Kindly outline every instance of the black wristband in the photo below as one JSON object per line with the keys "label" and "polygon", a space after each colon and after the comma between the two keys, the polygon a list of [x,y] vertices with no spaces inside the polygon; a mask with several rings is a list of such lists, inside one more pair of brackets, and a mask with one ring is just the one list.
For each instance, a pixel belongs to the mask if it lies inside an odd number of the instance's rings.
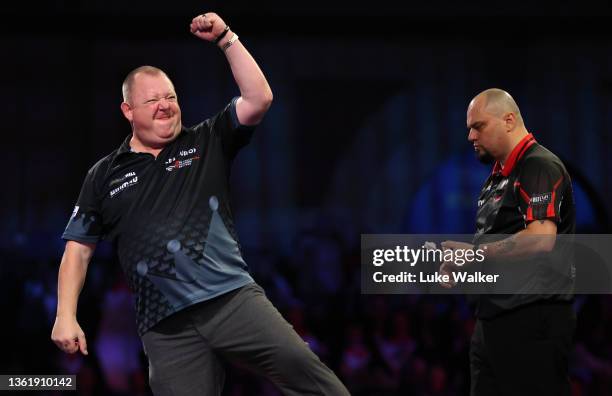
{"label": "black wristband", "polygon": [[222,33],[214,40],[214,44],[218,44],[226,35],[230,28],[227,24],[226,26]]}

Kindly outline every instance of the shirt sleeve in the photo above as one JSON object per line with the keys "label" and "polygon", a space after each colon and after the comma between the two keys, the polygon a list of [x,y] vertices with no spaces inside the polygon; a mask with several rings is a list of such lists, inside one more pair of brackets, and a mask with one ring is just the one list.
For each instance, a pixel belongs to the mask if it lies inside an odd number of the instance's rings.
{"label": "shirt sleeve", "polygon": [[80,192],[79,197],[61,239],[87,243],[97,243],[102,237],[102,223],[100,201],[95,190],[95,167],[88,172]]}
{"label": "shirt sleeve", "polygon": [[236,111],[236,103],[239,97],[235,97],[220,113],[215,116],[212,125],[212,134],[221,139],[224,153],[229,160],[233,159],[240,150],[249,143],[254,131],[255,126],[247,126],[240,124]]}
{"label": "shirt sleeve", "polygon": [[564,187],[570,182],[569,178],[560,165],[548,160],[541,158],[533,158],[526,161],[523,165],[516,185],[519,195],[520,209],[528,225],[531,221],[548,219],[553,221],[558,224],[560,221],[559,209],[563,198]]}

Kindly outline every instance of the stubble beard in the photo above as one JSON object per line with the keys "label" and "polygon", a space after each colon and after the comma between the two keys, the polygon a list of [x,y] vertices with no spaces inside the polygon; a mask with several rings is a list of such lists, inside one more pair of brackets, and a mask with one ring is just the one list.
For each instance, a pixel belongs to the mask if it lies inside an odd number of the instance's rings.
{"label": "stubble beard", "polygon": [[482,164],[489,165],[493,164],[495,162],[495,158],[486,150],[482,148],[480,150],[475,152],[475,154],[477,158]]}

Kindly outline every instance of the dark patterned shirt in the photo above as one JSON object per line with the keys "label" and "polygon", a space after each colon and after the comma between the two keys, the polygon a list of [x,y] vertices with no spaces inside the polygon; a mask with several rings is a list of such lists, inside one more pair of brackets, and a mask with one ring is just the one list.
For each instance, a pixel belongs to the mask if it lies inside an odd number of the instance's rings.
{"label": "dark patterned shirt", "polygon": [[94,244],[103,238],[113,243],[130,286],[135,295],[138,329],[141,335],[161,320],[182,309],[199,302],[207,300],[253,282],[240,251],[229,201],[229,180],[231,164],[238,151],[249,142],[254,128],[243,126],[237,120],[234,99],[222,112],[191,128],[184,127],[176,139],[163,148],[156,159],[152,154],[132,152],[129,144],[130,134],[119,148],[95,164],[88,172],[75,208],[62,239]]}
{"label": "dark patterned shirt", "polygon": [[[537,143],[532,134],[528,134],[512,151],[503,167],[497,162],[490,176],[485,182],[479,197],[474,242],[481,243],[501,239],[525,229],[529,223],[539,220],[550,220],[557,224],[557,234],[575,234],[575,207],[571,179],[564,165],[556,155]],[[512,263],[499,263],[496,270],[494,260],[484,267],[493,272],[507,270],[509,275],[518,281],[520,271],[524,271],[524,282],[516,287],[517,293],[511,294],[481,295],[478,299],[477,315],[482,318],[491,317],[508,310],[543,299],[558,301],[570,301],[573,296],[574,263],[571,259],[572,251],[567,238],[562,243],[558,241],[552,254],[523,261],[522,266]],[[549,294],[543,292],[547,290],[556,290]]]}

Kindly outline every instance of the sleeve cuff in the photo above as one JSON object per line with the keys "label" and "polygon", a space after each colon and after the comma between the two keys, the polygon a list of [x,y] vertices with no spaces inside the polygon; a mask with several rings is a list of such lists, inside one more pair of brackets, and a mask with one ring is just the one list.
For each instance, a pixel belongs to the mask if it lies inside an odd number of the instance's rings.
{"label": "sleeve cuff", "polygon": [[101,238],[97,236],[90,236],[76,235],[68,233],[64,233],[60,238],[66,241],[74,241],[84,243],[95,244],[99,242]]}
{"label": "sleeve cuff", "polygon": [[253,125],[249,126],[241,124],[238,118],[236,108],[236,104],[238,99],[239,99],[238,95],[231,100],[229,112],[230,112],[230,117],[231,125],[234,130],[243,129],[254,129],[257,125]]}
{"label": "sleeve cuff", "polygon": [[557,215],[537,216],[528,213],[528,214],[525,218],[525,222],[527,225],[535,221],[542,220],[549,220],[553,222],[558,225],[560,221]]}

